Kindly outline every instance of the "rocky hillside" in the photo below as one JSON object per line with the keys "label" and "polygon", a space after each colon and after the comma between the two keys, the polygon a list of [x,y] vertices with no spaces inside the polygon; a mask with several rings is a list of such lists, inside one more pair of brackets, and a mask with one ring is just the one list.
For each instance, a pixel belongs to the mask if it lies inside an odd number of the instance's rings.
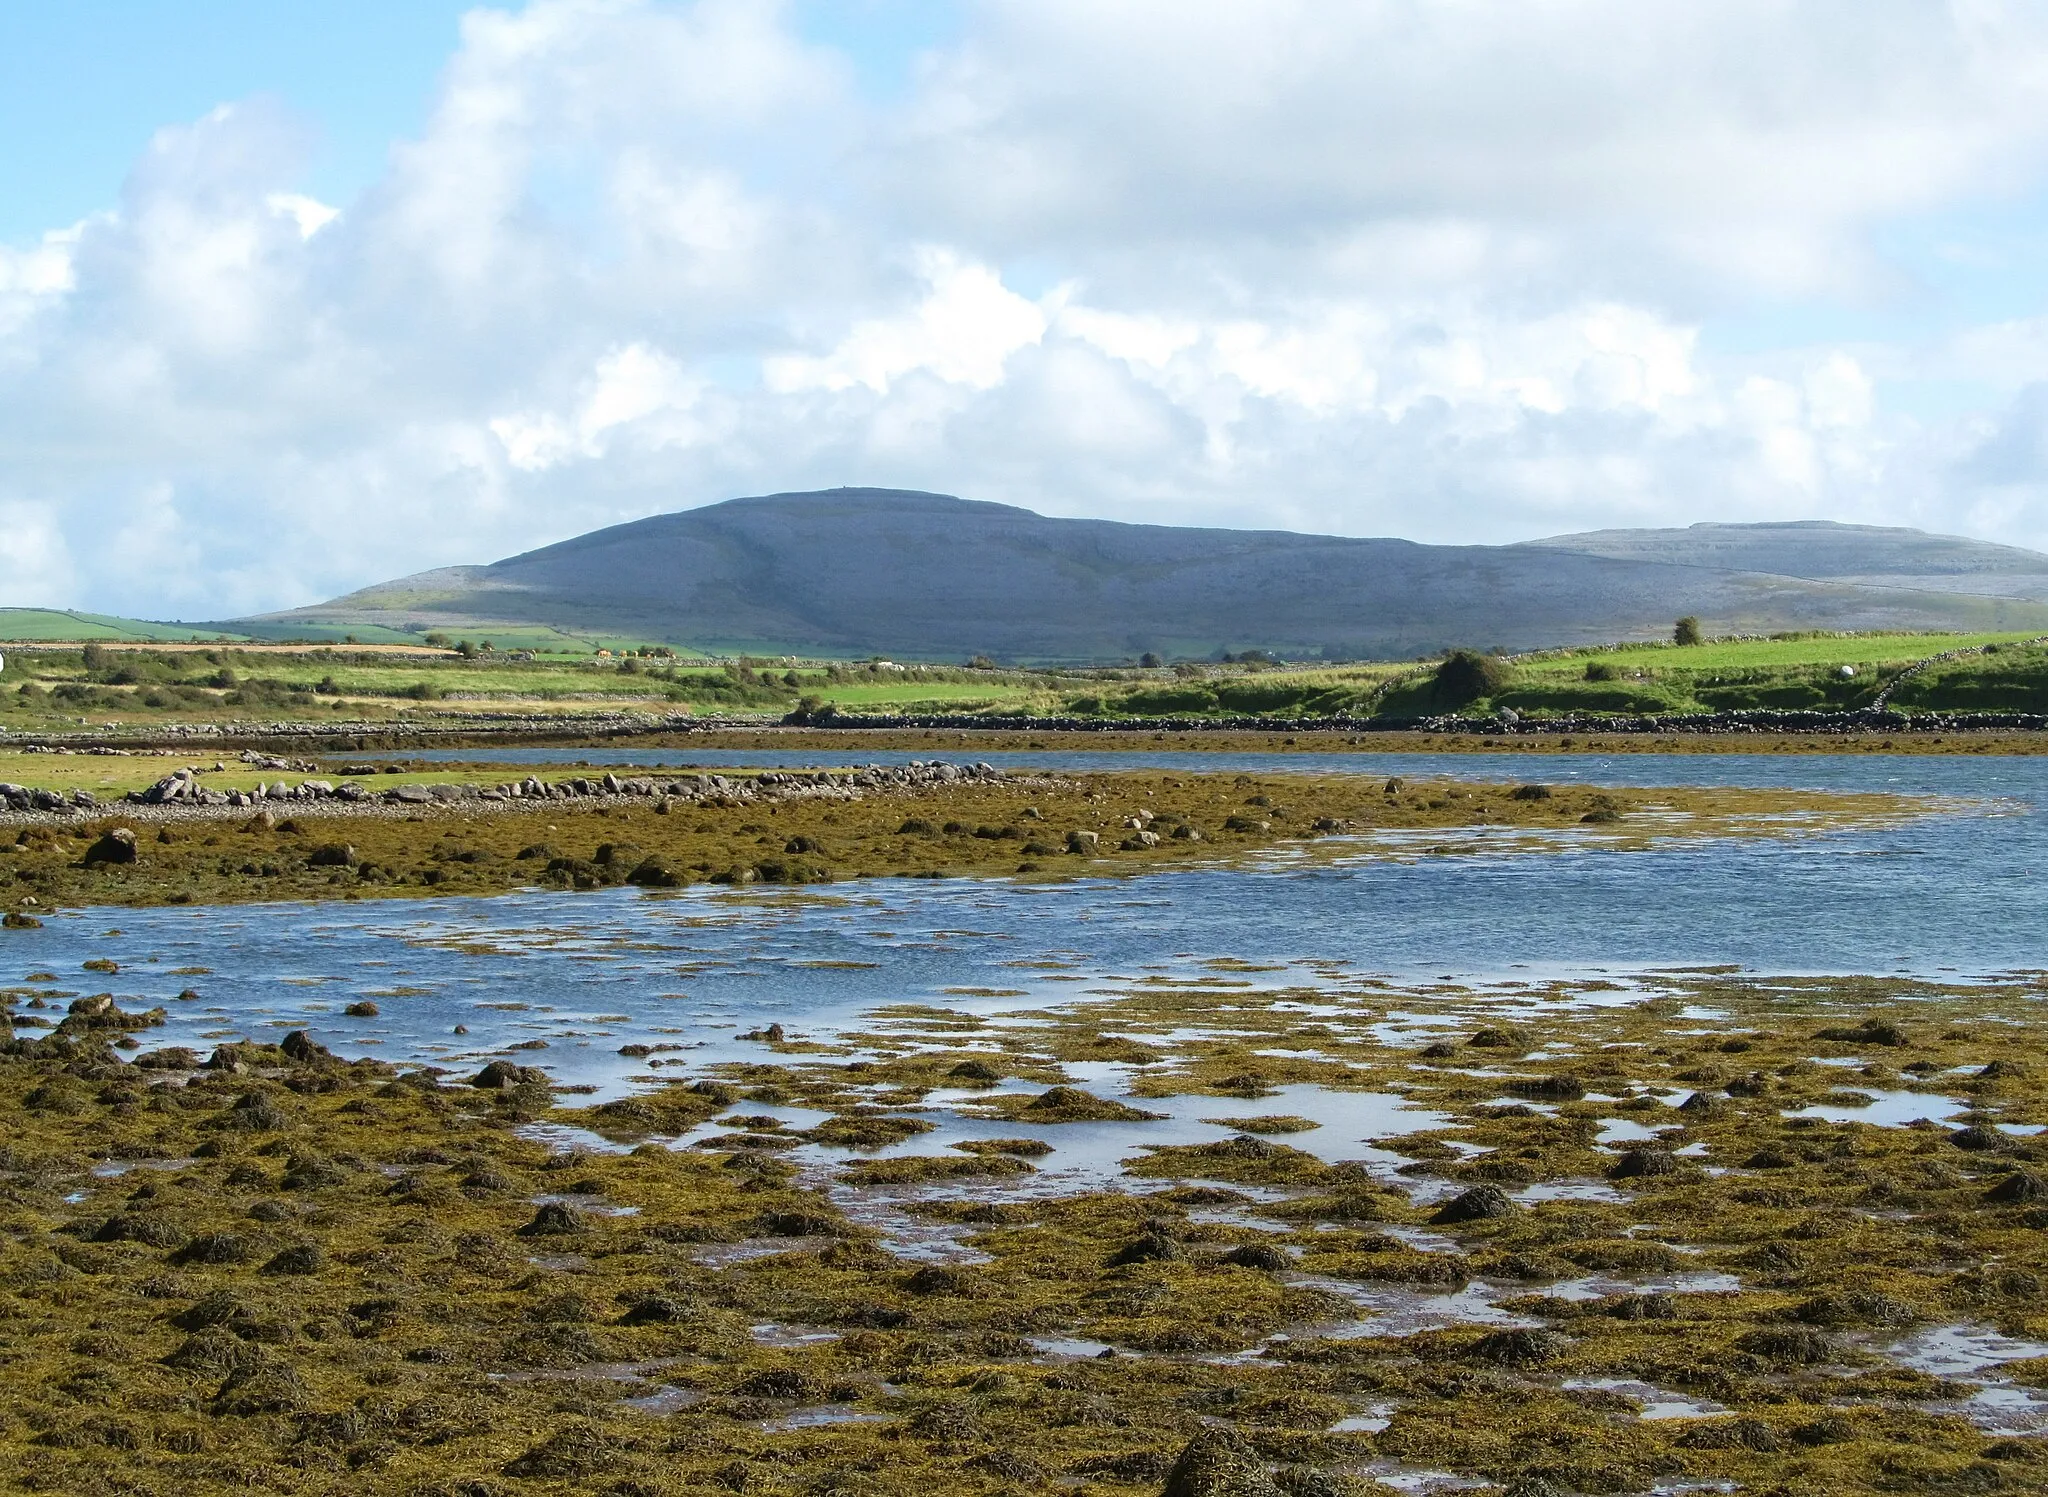
{"label": "rocky hillside", "polygon": [[[1713,526],[1675,532],[1607,532],[1518,546],[1427,546],[1399,540],[1139,525],[1045,517],[1024,509],[902,490],[843,489],[747,498],[611,527],[491,564],[421,573],[259,622],[465,630],[525,623],[728,651],[956,659],[979,653],[1014,661],[1103,661],[1154,651],[1169,657],[1262,648],[1293,656],[1406,656],[1452,644],[1522,648],[1662,635],[1678,614],[1697,614],[1711,631],[1805,629],[2048,628],[2047,595],[1986,584],[2048,574],[2048,556],[1894,530],[1856,549],[1862,527]],[[1625,537],[1691,537],[1704,528],[1706,545]],[[2009,558],[2002,572],[1983,561],[1993,551]]]}
{"label": "rocky hillside", "polygon": [[1699,523],[1682,529],[1617,529],[1562,536],[1524,543],[1528,547],[1628,560],[1761,573],[1872,586],[2048,601],[2048,555],[2008,546],[1902,528],[1804,521],[1748,524]]}

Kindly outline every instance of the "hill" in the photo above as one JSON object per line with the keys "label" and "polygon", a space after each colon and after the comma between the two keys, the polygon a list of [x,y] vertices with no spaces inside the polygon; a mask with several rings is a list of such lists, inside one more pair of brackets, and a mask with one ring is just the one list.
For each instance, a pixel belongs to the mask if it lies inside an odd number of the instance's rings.
{"label": "hill", "polygon": [[166,643],[246,637],[211,625],[191,625],[139,620],[67,610],[14,607],[0,607],[0,642],[22,643],[90,641]]}
{"label": "hill", "polygon": [[1522,543],[1526,547],[1619,559],[1837,581],[1851,584],[2048,601],[2048,556],[2019,548],[1903,528],[1802,521],[1735,524],[1704,522],[1680,529],[1616,529],[1575,534]]}
{"label": "hill", "polygon": [[[845,489],[747,498],[610,527],[488,565],[437,569],[236,626],[262,633],[296,629],[480,630],[521,626],[654,640],[722,652],[955,659],[978,653],[1018,661],[1106,661],[1153,651],[1172,658],[1260,648],[1295,658],[1402,657],[1452,644],[1524,648],[1660,636],[1677,614],[1696,613],[1711,631],[2048,628],[2048,600],[1985,589],[1984,578],[2048,577],[2048,556],[2012,551],[2014,571],[1987,569],[1973,543],[1900,531],[1843,556],[1889,556],[1887,572],[1858,561],[1854,575],[1774,570],[1805,543],[1802,527],[1719,526],[1699,544],[1615,539],[1694,532],[1607,532],[1514,546],[1430,546],[1405,541],[1055,519],[1019,508],[900,490]],[[1800,531],[1793,539],[1740,540],[1760,529]]]}

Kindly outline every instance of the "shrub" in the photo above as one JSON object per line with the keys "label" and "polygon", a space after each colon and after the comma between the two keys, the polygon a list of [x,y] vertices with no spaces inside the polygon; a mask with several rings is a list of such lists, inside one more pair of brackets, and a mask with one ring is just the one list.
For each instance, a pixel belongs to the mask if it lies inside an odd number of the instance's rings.
{"label": "shrub", "polygon": [[1585,667],[1583,678],[1589,682],[1610,682],[1617,679],[1618,673],[1612,664],[1601,661],[1589,661]]}
{"label": "shrub", "polygon": [[1461,648],[1451,652],[1437,667],[1433,677],[1432,696],[1439,704],[1458,707],[1492,695],[1506,683],[1507,670],[1498,658]]}
{"label": "shrub", "polygon": [[1696,616],[1687,615],[1676,620],[1673,632],[1674,644],[1680,646],[1695,646],[1702,643],[1700,622]]}

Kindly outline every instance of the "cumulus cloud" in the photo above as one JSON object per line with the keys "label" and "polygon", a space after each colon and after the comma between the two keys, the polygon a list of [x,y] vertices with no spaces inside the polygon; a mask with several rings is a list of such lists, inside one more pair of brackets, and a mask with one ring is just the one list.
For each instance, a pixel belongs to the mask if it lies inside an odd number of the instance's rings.
{"label": "cumulus cloud", "polygon": [[[302,191],[310,133],[275,101],[237,100],[160,132],[106,211],[0,251],[0,580],[8,599],[200,618],[292,605],[426,566],[489,559],[601,524],[752,492],[851,483],[917,485],[1061,513],[1485,541],[1602,525],[1817,516],[1915,523],[2048,544],[2048,333],[2029,309],[1890,347],[1799,342],[1738,356],[1716,350],[1715,320],[1761,306],[1882,302],[1903,276],[1877,249],[1888,224],[2040,189],[2048,151],[2048,16],[2016,2],[1549,0],[1522,6],[1294,0],[976,0],[954,40],[919,59],[906,96],[880,104],[774,0],[538,0],[469,14],[426,124],[364,194],[327,204]],[[1977,382],[1977,412],[1934,423],[1888,406],[1890,381]]]}

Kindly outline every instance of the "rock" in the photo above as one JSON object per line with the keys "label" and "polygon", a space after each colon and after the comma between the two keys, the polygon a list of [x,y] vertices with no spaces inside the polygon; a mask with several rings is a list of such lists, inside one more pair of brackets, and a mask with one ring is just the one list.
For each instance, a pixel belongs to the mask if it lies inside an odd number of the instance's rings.
{"label": "rock", "polygon": [[374,1018],[380,1016],[380,1009],[376,1003],[368,1000],[360,1000],[349,1004],[344,1009],[345,1016],[354,1017]]}
{"label": "rock", "polygon": [[982,1084],[992,1084],[1001,1080],[1004,1073],[993,1065],[978,1059],[960,1061],[947,1072],[948,1078]]}
{"label": "rock", "polygon": [[1293,1267],[1293,1259],[1285,1250],[1268,1243],[1245,1244],[1224,1255],[1222,1262],[1266,1272],[1279,1272]]}
{"label": "rock", "polygon": [[2048,1199],[2048,1183],[2040,1176],[2025,1170],[2016,1170],[1993,1186],[1983,1197],[1985,1201],[1995,1204],[2034,1204]]}
{"label": "rock", "polygon": [[1148,830],[1139,830],[1124,838],[1120,844],[1121,849],[1127,851],[1142,850],[1157,847],[1161,840],[1157,834]]}
{"label": "rock", "polygon": [[282,1250],[261,1266],[258,1272],[268,1275],[302,1276],[316,1274],[324,1265],[324,1257],[319,1247],[312,1244],[298,1244]]}
{"label": "rock", "polygon": [[1503,1366],[1533,1366],[1552,1360],[1569,1345],[1564,1337],[1553,1331],[1537,1328],[1517,1328],[1492,1332],[1481,1337],[1466,1353],[1471,1359]]}
{"label": "rock", "polygon": [[244,1416],[297,1412],[306,1405],[309,1395],[302,1378],[293,1365],[277,1354],[262,1348],[251,1348],[250,1354],[230,1371],[216,1393],[212,1408],[219,1415]]}
{"label": "rock", "polygon": [[1452,1225],[1481,1220],[1493,1220],[1516,1214],[1521,1208],[1496,1185],[1482,1183],[1463,1192],[1442,1206],[1430,1218],[1431,1223],[1437,1225]]}
{"label": "rock", "polygon": [[1829,1027],[1818,1032],[1815,1037],[1820,1040],[1849,1045],[1880,1045],[1890,1047],[1905,1047],[1911,1043],[1905,1030],[1897,1024],[1872,1017],[1853,1027]]}
{"label": "rock", "polygon": [[1921,1318],[1911,1304],[1892,1296],[1873,1291],[1852,1290],[1848,1292],[1816,1295],[1799,1304],[1793,1311],[1794,1318],[1806,1324],[1833,1327],[1864,1326],[1896,1328],[1911,1325]]}
{"label": "rock", "polygon": [[1994,1128],[1974,1124],[1948,1133],[1948,1140],[1954,1147],[1973,1152],[1987,1152],[2003,1150],[2011,1146],[2011,1140]]}
{"label": "rock", "polygon": [[280,1044],[280,1049],[289,1060],[298,1065],[312,1065],[339,1060],[330,1051],[312,1041],[306,1031],[299,1030],[288,1033]]}
{"label": "rock", "polygon": [[656,855],[642,859],[626,876],[626,882],[633,885],[650,888],[676,888],[688,881],[672,869],[662,857]]}
{"label": "rock", "polygon": [[239,1098],[216,1119],[214,1126],[229,1130],[254,1132],[273,1131],[284,1128],[288,1122],[286,1116],[269,1097],[259,1093],[249,1093]]}
{"label": "rock", "polygon": [[1167,1476],[1160,1497],[1285,1497],[1245,1438],[1233,1429],[1218,1427],[1203,1430],[1187,1443]]}
{"label": "rock", "polygon": [[629,1326],[685,1323],[700,1315],[700,1308],[692,1302],[668,1296],[653,1294],[636,1300],[620,1318],[620,1324]]}
{"label": "rock", "polygon": [[134,864],[137,860],[136,836],[129,828],[116,828],[106,832],[87,849],[83,861],[86,867],[114,864]]}
{"label": "rock", "polygon": [[192,1264],[219,1266],[243,1263],[252,1255],[252,1249],[247,1240],[234,1233],[216,1231],[201,1234],[188,1240],[171,1255],[170,1262],[181,1266]]}
{"label": "rock", "polygon": [[1117,1251],[1108,1261],[1110,1266],[1126,1266],[1154,1262],[1182,1261],[1188,1257],[1186,1249],[1168,1223],[1156,1222],[1148,1225],[1146,1230],[1137,1238]]}
{"label": "rock", "polygon": [[1068,852],[1077,854],[1097,851],[1101,837],[1096,832],[1075,830],[1067,833],[1065,839],[1065,845]]}
{"label": "rock", "polygon": [[358,866],[359,859],[353,845],[327,843],[314,848],[307,855],[308,867],[328,867],[351,868]]}
{"label": "rock", "polygon": [[518,1230],[519,1235],[528,1237],[541,1236],[575,1235],[588,1230],[581,1214],[563,1202],[546,1202],[541,1205],[532,1219]]}
{"label": "rock", "polygon": [[1669,1150],[1636,1148],[1626,1151],[1608,1173],[1610,1178],[1618,1179],[1667,1176],[1678,1173],[1681,1167],[1678,1161]]}
{"label": "rock", "polygon": [[470,1085],[480,1089],[504,1089],[517,1085],[521,1078],[521,1068],[515,1064],[504,1060],[495,1060],[484,1066],[471,1080]]}
{"label": "rock", "polygon": [[1532,1038],[1527,1032],[1512,1026],[1489,1026],[1477,1030],[1466,1043],[1475,1048],[1492,1048],[1524,1052],[1532,1048]]}
{"label": "rock", "polygon": [[1773,1364],[1798,1366],[1823,1364],[1835,1360],[1837,1350],[1832,1340],[1821,1332],[1804,1326],[1785,1326],[1760,1329],[1737,1338],[1734,1344],[1737,1350]]}

